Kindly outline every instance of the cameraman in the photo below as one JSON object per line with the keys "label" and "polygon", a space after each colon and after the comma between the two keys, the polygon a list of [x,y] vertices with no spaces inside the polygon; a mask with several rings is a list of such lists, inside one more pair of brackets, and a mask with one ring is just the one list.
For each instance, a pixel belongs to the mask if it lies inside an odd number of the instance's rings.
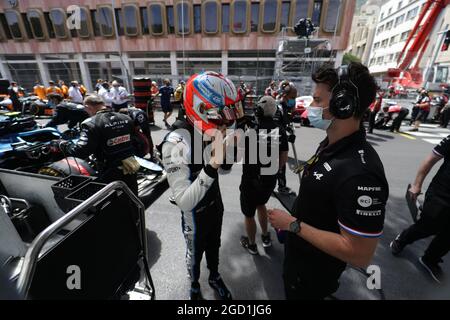
{"label": "cameraman", "polygon": [[323,299],[338,290],[340,277],[348,263],[358,267],[365,267],[370,263],[383,230],[385,207],[389,192],[382,162],[373,147],[367,142],[364,129],[361,125],[362,117],[375,98],[377,85],[369,70],[360,63],[352,63],[336,70],[326,65],[321,68],[311,77],[316,84],[313,95],[314,101],[308,109],[308,118],[313,126],[326,131],[327,137],[321,142],[315,155],[308,161],[304,168],[299,194],[296,202],[293,216],[282,210],[277,209],[269,210],[269,220],[274,228],[288,231],[285,244],[284,277],[285,290],[287,299]]}
{"label": "cameraman", "polygon": [[431,100],[429,96],[429,94],[427,90],[422,88],[416,100],[416,102],[412,110],[411,123],[415,126],[409,131],[415,132],[419,131],[419,127],[421,123],[426,121],[430,111],[431,104]]}
{"label": "cameraman", "polygon": [[[268,231],[267,211],[266,205],[276,185],[277,178],[276,171],[273,175],[262,172],[262,168],[268,167],[272,164],[262,164],[259,146],[264,143],[270,153],[269,159],[273,158],[272,151],[280,152],[275,158],[278,162],[276,168],[282,167],[287,162],[288,144],[286,133],[280,134],[278,123],[274,120],[274,116],[277,110],[276,101],[270,96],[264,96],[257,102],[257,114],[258,124],[256,128],[257,148],[252,148],[248,135],[246,136],[245,145],[245,156],[240,187],[240,200],[241,210],[245,217],[245,225],[247,236],[242,236],[240,241],[242,246],[252,255],[258,255],[257,246],[255,242],[256,229],[255,214],[257,210],[260,227],[262,232],[261,237],[264,249],[272,245],[270,233]],[[250,163],[251,156],[250,152],[256,153],[256,163]]]}

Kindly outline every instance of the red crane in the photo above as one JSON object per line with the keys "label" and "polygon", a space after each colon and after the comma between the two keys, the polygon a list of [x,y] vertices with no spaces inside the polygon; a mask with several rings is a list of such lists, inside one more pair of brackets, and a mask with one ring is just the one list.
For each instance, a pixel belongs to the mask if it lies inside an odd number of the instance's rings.
{"label": "red crane", "polygon": [[[420,63],[429,43],[429,36],[434,27],[439,16],[445,7],[450,4],[450,0],[428,0],[423,7],[416,23],[414,27],[411,31],[397,61],[397,68],[389,68],[387,75],[392,84],[399,84],[404,87],[415,88],[421,87],[423,83],[423,78],[422,71],[419,67]],[[411,67],[412,62],[417,56],[416,63]],[[415,35],[415,38],[413,42],[412,41]]]}

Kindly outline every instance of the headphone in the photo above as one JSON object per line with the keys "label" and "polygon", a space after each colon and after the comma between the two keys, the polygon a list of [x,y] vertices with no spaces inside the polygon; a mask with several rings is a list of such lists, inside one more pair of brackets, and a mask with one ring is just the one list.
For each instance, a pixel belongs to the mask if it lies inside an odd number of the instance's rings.
{"label": "headphone", "polygon": [[292,86],[291,87],[292,83],[291,82],[285,81],[281,83],[281,89],[284,94],[288,94],[291,90]]}
{"label": "headphone", "polygon": [[330,102],[330,113],[339,119],[347,119],[353,116],[358,109],[360,104],[359,99],[359,94],[357,86],[350,80],[349,74],[349,70],[348,65],[344,65],[337,69],[338,79],[338,83],[333,87],[332,92],[332,96]]}

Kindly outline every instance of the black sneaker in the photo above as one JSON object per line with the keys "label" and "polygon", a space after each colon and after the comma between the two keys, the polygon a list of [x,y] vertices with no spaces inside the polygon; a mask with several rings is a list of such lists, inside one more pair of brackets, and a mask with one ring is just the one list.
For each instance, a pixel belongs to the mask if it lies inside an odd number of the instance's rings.
{"label": "black sneaker", "polygon": [[288,187],[279,187],[278,189],[278,193],[282,194],[289,195],[295,194],[295,192],[294,192]]}
{"label": "black sneaker", "polygon": [[405,245],[400,243],[399,239],[400,237],[400,233],[390,244],[391,251],[394,256],[396,256],[400,254],[403,250],[405,246]]}
{"label": "black sneaker", "polygon": [[217,293],[220,296],[221,300],[232,300],[232,296],[230,292],[224,283],[220,275],[219,276],[215,278],[211,278],[208,280],[209,284]]}
{"label": "black sneaker", "polygon": [[240,240],[241,245],[251,254],[253,255],[257,255],[259,254],[258,252],[256,243],[254,244],[250,244],[248,237],[242,236]]}
{"label": "black sneaker", "polygon": [[272,246],[272,244],[270,232],[269,232],[265,235],[261,235],[261,237],[264,249],[265,248],[267,248]]}
{"label": "black sneaker", "polygon": [[190,296],[190,300],[205,300],[202,295],[201,290],[199,284],[198,287],[193,285],[192,287],[191,285]]}
{"label": "black sneaker", "polygon": [[444,280],[444,275],[442,270],[438,263],[434,263],[427,261],[425,257],[420,257],[419,260],[420,264],[427,270],[430,275],[437,283],[441,284]]}

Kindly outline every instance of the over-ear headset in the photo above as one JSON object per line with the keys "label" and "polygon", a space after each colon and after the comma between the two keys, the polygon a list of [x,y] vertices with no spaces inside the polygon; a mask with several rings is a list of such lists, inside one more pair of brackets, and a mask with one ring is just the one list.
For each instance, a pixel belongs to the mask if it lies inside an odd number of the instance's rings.
{"label": "over-ear headset", "polygon": [[332,96],[330,102],[330,106],[329,110],[332,115],[339,119],[347,119],[353,116],[359,108],[359,94],[358,89],[354,83],[350,80],[348,67],[349,66],[345,65],[338,68],[337,72],[338,76],[338,82],[332,89]]}
{"label": "over-ear headset", "polygon": [[284,94],[288,94],[291,91],[292,87],[291,83],[287,81],[283,81],[281,84],[281,89]]}

